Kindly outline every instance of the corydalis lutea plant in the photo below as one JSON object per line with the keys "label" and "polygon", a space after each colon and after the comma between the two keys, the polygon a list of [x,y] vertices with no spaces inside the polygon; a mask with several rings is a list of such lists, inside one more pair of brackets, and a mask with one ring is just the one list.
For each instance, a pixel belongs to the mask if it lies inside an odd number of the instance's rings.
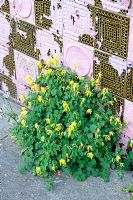
{"label": "corydalis lutea plant", "polygon": [[[92,79],[89,82],[88,77],[79,77],[69,69],[65,69],[59,66],[58,65],[57,59],[48,62],[43,70],[43,65],[39,64],[42,71],[35,83],[30,76],[28,80],[31,91],[27,97],[23,97],[24,103],[21,114],[19,116],[19,121],[12,131],[24,150],[24,156],[26,163],[26,169],[31,169],[34,174],[44,177],[46,177],[59,171],[63,171],[70,175],[72,175],[79,180],[85,180],[89,175],[97,176],[101,176],[104,180],[108,180],[109,176],[110,168],[115,168],[122,170],[125,166],[125,161],[127,157],[126,153],[117,147],[117,144],[121,135],[121,131],[125,124],[121,122],[118,116],[114,115],[111,109],[113,104],[115,103],[114,98],[107,88],[100,89],[100,84],[101,74],[99,75],[97,80]],[[128,161],[127,168],[131,167],[131,162],[132,154],[131,157]]]}

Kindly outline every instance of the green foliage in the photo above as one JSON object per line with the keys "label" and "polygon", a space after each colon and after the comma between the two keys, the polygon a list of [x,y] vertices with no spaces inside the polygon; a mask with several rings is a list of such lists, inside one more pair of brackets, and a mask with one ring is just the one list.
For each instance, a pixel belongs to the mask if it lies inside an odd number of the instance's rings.
{"label": "green foliage", "polygon": [[[46,66],[45,71],[41,73],[35,84],[30,77],[28,80],[31,90],[30,94],[26,98],[24,102],[25,107],[22,107],[22,113],[18,117],[17,125],[11,130],[24,150],[23,155],[26,163],[29,163],[27,169],[32,169],[33,173],[45,177],[55,173],[59,170],[63,171],[70,176],[71,175],[82,181],[91,175],[96,176],[101,176],[105,181],[109,181],[109,174],[110,168],[116,168],[121,170],[125,165],[125,160],[128,159],[127,169],[131,163],[131,150],[127,158],[126,153],[117,148],[116,147],[121,135],[121,129],[126,125],[121,122],[119,118],[113,114],[112,107],[116,100],[106,88],[101,89],[99,87],[101,75],[100,74],[97,80],[93,79],[89,81],[87,77],[80,78],[74,73],[67,69],[63,69],[59,67],[54,68]],[[52,188],[52,182],[49,178],[46,184],[50,191]]]}
{"label": "green foliage", "polygon": [[132,181],[132,185],[124,188],[122,188],[123,193],[124,192],[129,192],[130,196],[130,200],[133,200],[133,183]]}

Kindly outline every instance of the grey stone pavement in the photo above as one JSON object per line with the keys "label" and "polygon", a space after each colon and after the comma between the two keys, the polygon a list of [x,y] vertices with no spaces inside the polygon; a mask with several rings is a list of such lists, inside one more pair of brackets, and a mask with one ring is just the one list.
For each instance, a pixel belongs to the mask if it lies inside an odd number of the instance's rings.
{"label": "grey stone pavement", "polygon": [[[131,172],[126,172],[124,180],[120,180],[116,172],[111,172],[110,182],[106,183],[105,184],[101,178],[96,178],[92,177],[88,178],[85,182],[79,182],[71,178],[67,177],[57,177],[55,181],[55,186],[52,192],[49,192],[45,189],[43,179],[33,176],[30,172],[23,174],[19,174],[19,167],[21,162],[20,151],[21,150],[17,144],[12,140],[9,133],[9,129],[10,125],[6,119],[0,119],[0,183],[1,181],[0,188],[0,200],[129,200],[130,196],[128,193],[122,192],[122,188],[128,186],[132,184],[132,176]],[[0,105],[4,105],[5,101],[0,97]],[[13,103],[13,108],[18,111],[19,107]]]}

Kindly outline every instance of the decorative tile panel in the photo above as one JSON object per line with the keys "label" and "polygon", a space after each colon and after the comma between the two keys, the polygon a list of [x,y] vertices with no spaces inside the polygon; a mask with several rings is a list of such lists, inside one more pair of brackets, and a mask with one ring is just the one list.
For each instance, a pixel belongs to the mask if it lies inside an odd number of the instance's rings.
{"label": "decorative tile panel", "polygon": [[96,38],[95,47],[105,52],[116,55],[123,58],[127,58],[128,54],[128,46],[129,34],[129,30],[130,18],[126,16],[119,14],[107,11],[99,8],[88,6],[89,10],[91,9],[92,10],[92,14],[94,17],[95,22],[95,26]]}
{"label": "decorative tile panel", "polygon": [[101,62],[97,64],[96,60],[94,63],[94,77],[96,77],[101,71],[102,75],[102,86],[104,87],[108,87],[112,93],[119,97],[120,97],[124,98],[125,92],[125,86],[126,72],[124,69],[120,75],[119,76],[118,70],[114,68],[113,67],[109,62],[109,55],[101,52],[99,51],[95,51],[95,58],[96,56],[99,60]]}
{"label": "decorative tile panel", "polygon": [[14,53],[15,60],[16,72],[16,82],[18,98],[19,98],[22,93],[25,93],[29,91],[28,85],[26,80],[27,76],[31,76],[34,81],[35,81],[38,75],[38,71],[37,62],[35,59],[28,56],[22,53],[15,50]]}
{"label": "decorative tile panel", "polygon": [[43,30],[44,31],[40,30],[37,30],[36,35],[36,40],[37,48],[40,49],[40,58],[44,59],[45,62],[47,58],[52,58],[53,55],[55,55],[59,57],[61,61],[63,61],[62,58],[63,48],[63,44],[62,37],[58,34],[53,33],[49,31]]}
{"label": "decorative tile panel", "polygon": [[58,34],[62,35],[62,4],[60,0],[36,0],[34,1],[35,7],[35,19],[36,25],[37,27],[52,31],[55,33],[60,33]]}
{"label": "decorative tile panel", "polygon": [[76,71],[76,73],[80,76],[89,75],[87,76],[92,77],[93,71],[93,56],[94,58],[93,48],[80,43],[76,42],[65,37],[63,38],[64,56],[64,63],[66,67],[70,67],[72,70]]}
{"label": "decorative tile panel", "polygon": [[17,97],[17,91],[16,86],[12,79],[5,75],[1,73],[0,74],[0,90],[2,90],[4,92],[9,92],[11,96],[12,97],[16,99]]}
{"label": "decorative tile panel", "polygon": [[126,99],[128,99],[128,100],[133,102],[133,66],[132,68],[128,68],[127,73],[126,89]]}
{"label": "decorative tile panel", "polygon": [[34,6],[34,0],[10,0],[10,15],[15,18],[20,18],[18,19],[23,20],[32,24],[35,24]]}
{"label": "decorative tile panel", "polygon": [[0,9],[1,11],[9,14],[10,13],[9,0],[0,0]]}
{"label": "decorative tile panel", "polygon": [[[132,101],[133,101],[133,63],[129,62],[128,62],[125,60],[119,60],[116,56],[115,60],[116,59],[115,63],[109,55],[110,54],[106,54],[100,51],[95,51],[95,57],[97,58],[94,62],[94,70],[93,68],[94,77],[97,77],[98,73],[102,72],[102,87],[108,87],[112,93],[118,97]],[[97,62],[97,60],[98,59],[99,62]],[[116,61],[118,60],[119,62]],[[120,67],[121,65],[121,69]]]}
{"label": "decorative tile panel", "polygon": [[[92,21],[91,12],[88,11],[87,7],[80,5],[76,3],[72,0],[66,1],[64,0],[63,3],[63,35],[77,41],[80,40],[81,42],[81,39],[80,38],[84,36],[84,34],[90,35],[90,37],[93,37],[94,35],[94,29]],[[84,41],[83,43],[85,43]]]}
{"label": "decorative tile panel", "polygon": [[36,30],[34,25],[28,23],[21,20],[17,21],[16,22],[13,18],[11,21],[11,25],[12,31],[10,35],[10,39],[11,43],[10,45],[15,49],[23,53],[36,59],[40,59],[39,58],[40,51],[35,47],[36,43]]}

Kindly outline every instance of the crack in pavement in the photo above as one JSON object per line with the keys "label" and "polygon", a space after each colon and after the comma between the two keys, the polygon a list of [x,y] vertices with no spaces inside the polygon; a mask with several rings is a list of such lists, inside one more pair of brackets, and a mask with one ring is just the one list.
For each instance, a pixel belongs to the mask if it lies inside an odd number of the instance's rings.
{"label": "crack in pavement", "polygon": [[0,141],[2,141],[8,137],[8,134],[4,136],[5,137],[0,138]]}

